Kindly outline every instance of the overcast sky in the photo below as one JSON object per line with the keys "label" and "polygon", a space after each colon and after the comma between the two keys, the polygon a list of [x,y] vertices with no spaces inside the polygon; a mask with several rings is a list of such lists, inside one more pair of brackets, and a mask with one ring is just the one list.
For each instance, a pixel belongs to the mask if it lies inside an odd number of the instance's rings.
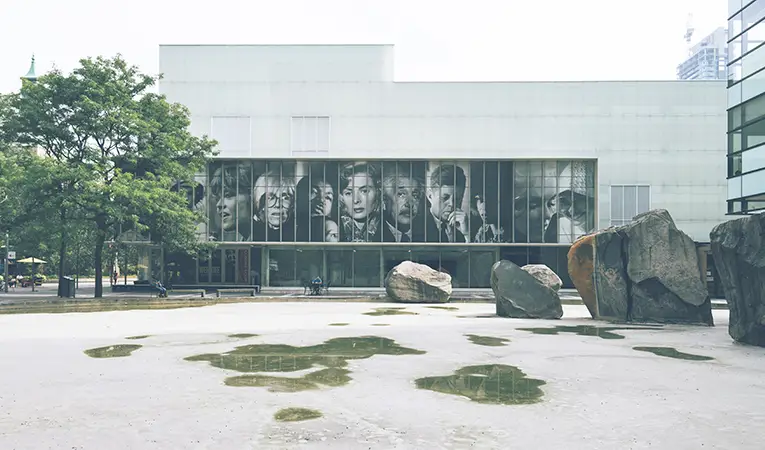
{"label": "overcast sky", "polygon": [[81,57],[120,54],[149,74],[158,72],[158,44],[396,44],[395,77],[399,81],[509,80],[577,80],[674,79],[676,66],[686,54],[684,35],[688,12],[694,13],[695,41],[727,22],[727,1],[721,0],[310,0],[0,0],[0,93],[18,89],[20,77],[27,71],[31,54],[36,54],[38,75],[55,66],[69,72]]}

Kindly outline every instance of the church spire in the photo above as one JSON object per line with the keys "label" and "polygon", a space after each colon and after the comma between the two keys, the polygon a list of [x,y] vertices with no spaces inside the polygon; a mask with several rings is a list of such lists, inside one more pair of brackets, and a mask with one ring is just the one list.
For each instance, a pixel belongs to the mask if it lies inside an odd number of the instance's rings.
{"label": "church spire", "polygon": [[36,82],[37,77],[35,73],[35,58],[33,53],[31,60],[31,64],[29,69],[26,75],[22,78],[26,80],[34,82],[35,80]]}

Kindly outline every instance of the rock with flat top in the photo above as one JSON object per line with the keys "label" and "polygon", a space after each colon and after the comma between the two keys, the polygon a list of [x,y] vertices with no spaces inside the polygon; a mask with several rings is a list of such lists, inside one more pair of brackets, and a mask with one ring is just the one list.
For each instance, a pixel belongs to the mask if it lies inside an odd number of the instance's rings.
{"label": "rock with flat top", "polygon": [[596,310],[597,318],[627,321],[702,324],[713,325],[710,299],[699,269],[699,258],[695,243],[688,235],[679,230],[666,210],[654,210],[637,216],[627,225],[605,229],[595,233],[593,282],[597,301]]}
{"label": "rock with flat top", "polygon": [[410,261],[404,261],[389,271],[384,282],[387,295],[396,302],[411,303],[447,303],[452,293],[452,279],[449,274],[435,270],[428,266]]}

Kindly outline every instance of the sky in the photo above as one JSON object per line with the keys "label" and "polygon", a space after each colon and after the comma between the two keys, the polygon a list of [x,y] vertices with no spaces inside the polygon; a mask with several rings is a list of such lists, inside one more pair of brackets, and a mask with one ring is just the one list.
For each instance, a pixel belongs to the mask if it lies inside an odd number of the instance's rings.
{"label": "sky", "polygon": [[0,94],[17,90],[34,53],[38,75],[55,67],[69,73],[82,57],[121,55],[150,75],[158,72],[158,45],[163,44],[395,44],[395,81],[523,81],[580,80],[653,80],[676,79],[675,70],[688,51],[684,37],[689,12],[693,14],[694,42],[727,22],[727,0],[304,0],[0,0]]}

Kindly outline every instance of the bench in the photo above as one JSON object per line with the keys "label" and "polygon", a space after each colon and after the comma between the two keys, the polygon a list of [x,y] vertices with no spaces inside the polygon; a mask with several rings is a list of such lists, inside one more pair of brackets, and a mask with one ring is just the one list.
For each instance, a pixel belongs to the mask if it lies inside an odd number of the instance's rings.
{"label": "bench", "polygon": [[251,294],[249,295],[255,297],[255,294],[259,292],[259,285],[254,288],[234,288],[218,289],[216,292],[216,297],[220,297],[222,293],[230,293],[245,292]]}
{"label": "bench", "polygon": [[200,294],[201,297],[205,297],[206,293],[207,292],[203,289],[175,289],[171,290],[167,290],[168,294]]}

